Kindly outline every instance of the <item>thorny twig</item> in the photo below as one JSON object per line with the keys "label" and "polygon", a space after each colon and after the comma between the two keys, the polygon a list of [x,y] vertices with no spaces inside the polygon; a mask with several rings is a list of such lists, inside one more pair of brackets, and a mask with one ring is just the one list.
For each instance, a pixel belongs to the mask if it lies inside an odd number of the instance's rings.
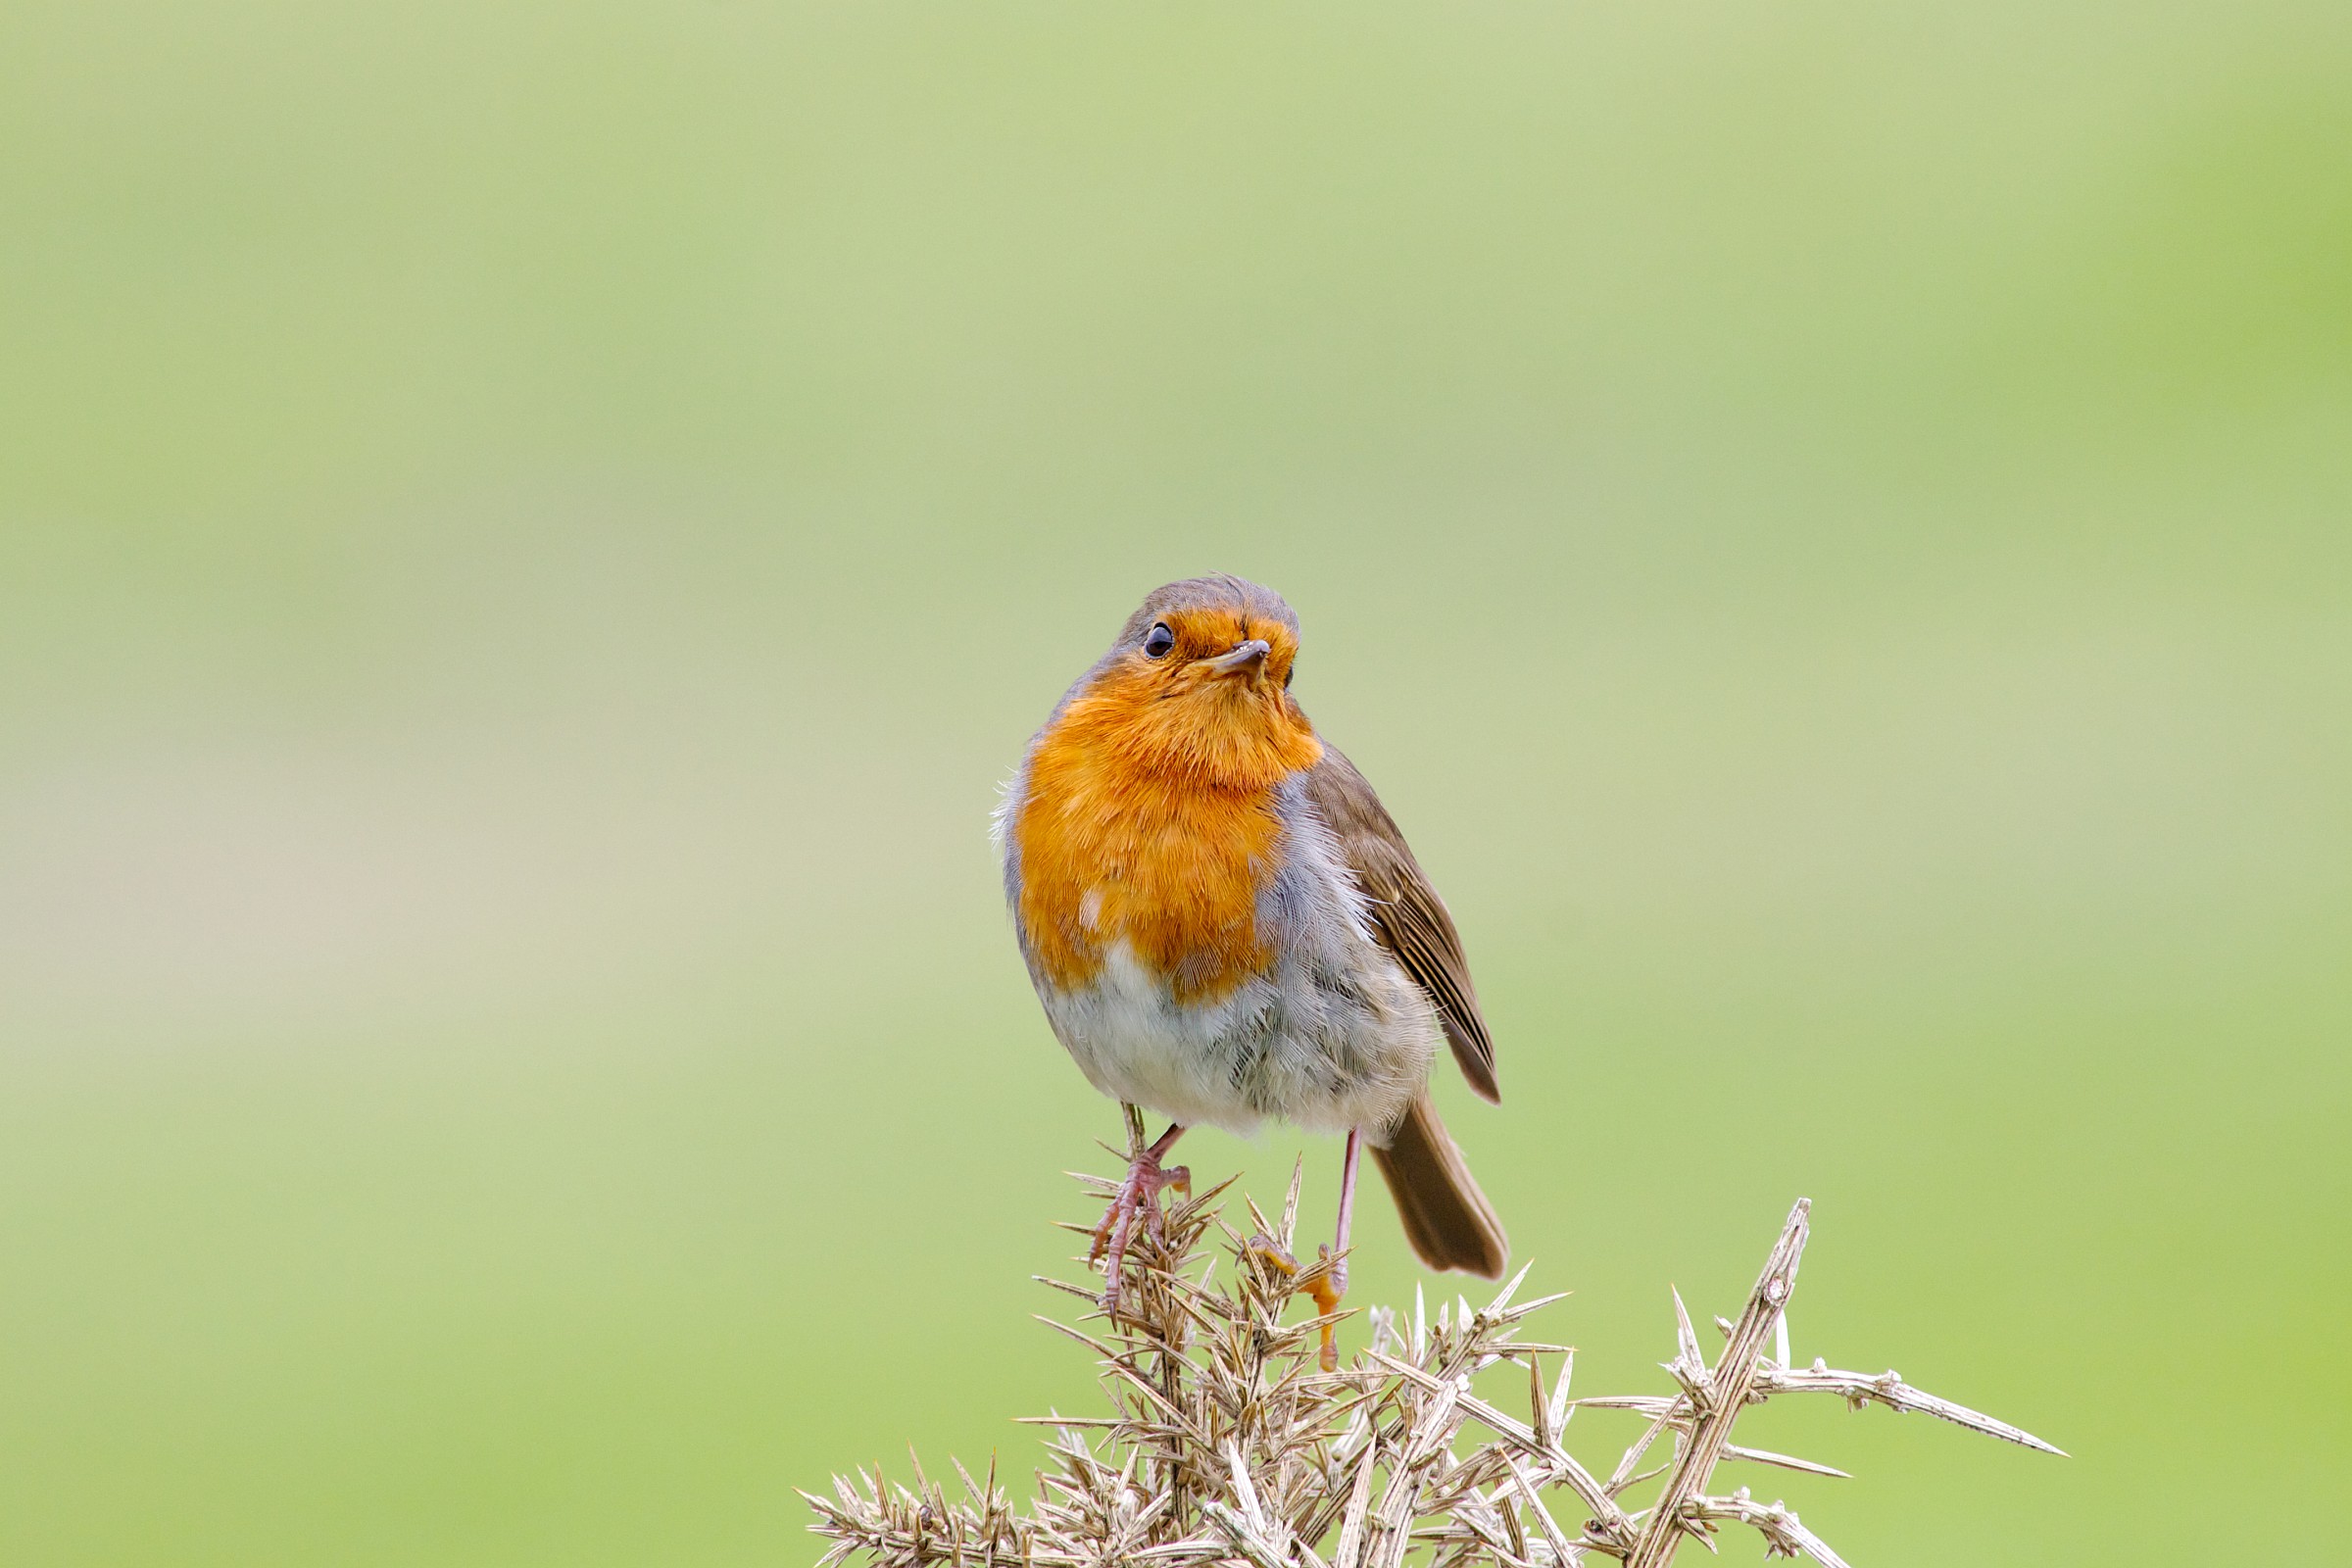
{"label": "thorny twig", "polygon": [[[956,1465],[960,1496],[915,1470],[913,1486],[886,1483],[878,1471],[835,1481],[832,1496],[809,1494],[828,1568],[861,1556],[875,1568],[1400,1568],[1410,1554],[1430,1568],[1569,1568],[1596,1555],[1663,1568],[1686,1540],[1736,1522],[1758,1532],[1769,1555],[1807,1556],[1828,1568],[1845,1568],[1839,1556],[1782,1503],[1709,1492],[1717,1464],[1735,1459],[1839,1477],[1832,1467],[1732,1442],[1743,1413],[1779,1394],[1819,1393],[1929,1414],[2024,1446],[2060,1451],[2020,1429],[1911,1388],[1895,1376],[1787,1366],[1785,1314],[1808,1233],[1809,1203],[1797,1202],[1737,1322],[1718,1321],[1730,1343],[1710,1367],[1678,1294],[1675,1394],[1570,1398],[1571,1350],[1516,1339],[1520,1323],[1558,1297],[1516,1301],[1525,1269],[1481,1309],[1458,1298],[1431,1317],[1418,1294],[1410,1316],[1374,1308],[1371,1344],[1348,1369],[1322,1374],[1314,1363],[1321,1318],[1282,1321],[1302,1282],[1221,1219],[1222,1187],[1180,1202],[1134,1243],[1118,1322],[1055,1326],[1097,1355],[1111,1414],[1039,1418],[1055,1432],[1030,1506],[1018,1509],[992,1468],[983,1482]],[[1578,1406],[1634,1410],[1647,1421],[1603,1480],[1564,1448],[1563,1434]],[[1473,1391],[1474,1376],[1507,1361],[1525,1368],[1528,1415],[1523,1421]],[[1296,1177],[1276,1226],[1250,1204],[1254,1230],[1292,1251],[1298,1204]],[[1630,1495],[1659,1475],[1665,1479],[1644,1506]],[[1092,1304],[1093,1290],[1045,1281]],[[1641,1463],[1663,1436],[1665,1460]]]}

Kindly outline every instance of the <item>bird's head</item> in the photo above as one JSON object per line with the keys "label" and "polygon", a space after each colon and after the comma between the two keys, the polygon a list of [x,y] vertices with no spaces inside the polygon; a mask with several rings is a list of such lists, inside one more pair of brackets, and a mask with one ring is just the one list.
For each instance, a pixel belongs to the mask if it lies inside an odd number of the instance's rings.
{"label": "bird's head", "polygon": [[1288,692],[1298,649],[1298,618],[1278,593],[1241,578],[1217,574],[1169,584],[1153,592],[1128,620],[1110,649],[1070,698],[1056,728],[1073,727],[1137,765],[1231,786],[1264,786],[1318,760],[1322,750],[1305,715]]}

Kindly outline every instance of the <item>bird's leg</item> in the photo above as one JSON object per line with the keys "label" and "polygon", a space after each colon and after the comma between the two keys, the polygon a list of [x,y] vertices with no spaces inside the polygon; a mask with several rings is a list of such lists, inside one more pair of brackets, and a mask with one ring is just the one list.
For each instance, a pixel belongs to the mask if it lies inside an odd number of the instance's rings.
{"label": "bird's leg", "polygon": [[1361,1143],[1361,1129],[1350,1129],[1346,1139],[1342,1187],[1340,1193],[1335,1244],[1329,1252],[1333,1259],[1330,1272],[1331,1290],[1334,1307],[1347,1293],[1348,1278],[1348,1253],[1353,1202],[1357,1180]]}
{"label": "bird's leg", "polygon": [[1159,1235],[1160,1213],[1156,1199],[1160,1189],[1171,1186],[1183,1193],[1190,1193],[1189,1167],[1163,1167],[1160,1161],[1185,1129],[1173,1123],[1155,1143],[1144,1145],[1142,1112],[1136,1105],[1125,1105],[1130,1151],[1129,1168],[1092,1241],[1087,1261],[1102,1260],[1107,1281],[1101,1302],[1105,1313],[1116,1316],[1123,1281],[1123,1262],[1139,1214],[1152,1235]]}
{"label": "bird's leg", "polygon": [[[1361,1130],[1351,1129],[1347,1136],[1335,1246],[1319,1248],[1319,1257],[1325,1266],[1298,1288],[1314,1301],[1318,1316],[1329,1317],[1337,1311],[1348,1286],[1348,1250],[1361,1142]],[[1293,1256],[1272,1240],[1259,1235],[1250,1241],[1251,1250],[1275,1266],[1288,1279],[1305,1272]],[[1320,1331],[1319,1366],[1326,1372],[1337,1371],[1336,1324],[1325,1322]]]}

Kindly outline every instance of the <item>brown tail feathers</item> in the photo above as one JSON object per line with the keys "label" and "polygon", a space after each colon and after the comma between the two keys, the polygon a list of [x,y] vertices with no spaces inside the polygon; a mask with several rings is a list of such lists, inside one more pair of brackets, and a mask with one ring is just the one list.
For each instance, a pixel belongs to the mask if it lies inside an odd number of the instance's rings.
{"label": "brown tail feathers", "polygon": [[1498,1217],[1475,1182],[1459,1151],[1447,1133],[1431,1099],[1424,1092],[1390,1135],[1387,1146],[1372,1151],[1399,1212],[1408,1241],[1423,1262],[1437,1270],[1462,1270],[1491,1279],[1500,1278],[1508,1255],[1508,1241]]}

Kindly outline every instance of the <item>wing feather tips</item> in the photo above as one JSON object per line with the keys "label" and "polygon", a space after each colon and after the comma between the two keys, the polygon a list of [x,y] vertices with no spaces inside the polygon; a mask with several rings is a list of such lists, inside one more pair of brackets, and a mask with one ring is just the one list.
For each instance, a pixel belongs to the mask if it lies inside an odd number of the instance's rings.
{"label": "wing feather tips", "polygon": [[1476,1096],[1490,1103],[1500,1104],[1499,1088],[1494,1072],[1492,1045],[1483,1038],[1465,1040],[1451,1015],[1442,1018],[1451,1053],[1469,1087]]}

